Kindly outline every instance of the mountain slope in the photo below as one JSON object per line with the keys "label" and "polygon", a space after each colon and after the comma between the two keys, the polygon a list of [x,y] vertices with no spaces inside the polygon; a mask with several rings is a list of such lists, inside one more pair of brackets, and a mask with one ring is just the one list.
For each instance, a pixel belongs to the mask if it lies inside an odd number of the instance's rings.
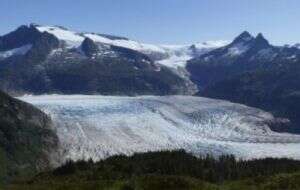
{"label": "mountain slope", "polygon": [[268,70],[263,70],[245,73],[226,79],[209,86],[202,92],[198,95],[214,98],[224,99],[260,108],[271,112],[278,117],[288,118],[292,125],[285,127],[273,128],[276,130],[283,132],[300,132],[299,123],[300,125],[300,93],[300,87],[299,83],[300,79],[300,63],[298,62],[292,65],[288,65],[283,68],[276,68]]}
{"label": "mountain slope", "polygon": [[300,132],[299,123],[300,125],[299,114],[300,107],[298,93],[300,89],[299,83],[300,63],[300,50],[295,46],[273,46],[259,33],[255,38],[247,32],[243,32],[228,45],[211,51],[205,54],[193,59],[188,62],[187,69],[191,74],[191,80],[197,84],[200,90],[197,95],[228,100],[260,108],[271,112],[276,116],[285,118],[291,121],[292,125],[287,128],[275,128],[279,131]]}
{"label": "mountain slope", "polygon": [[50,27],[35,25],[23,26],[15,31],[0,37],[0,88],[8,92],[20,94],[29,93],[41,94],[42,93],[57,93],[76,94],[80,93],[89,94],[121,94],[125,95],[146,94],[154,94],[158,95],[173,94],[190,94],[194,92],[190,90],[190,80],[181,76],[164,66],[156,64],[153,58],[154,54],[165,56],[165,50],[157,46],[147,44],[143,44],[119,37],[90,33],[79,33],[73,32],[61,27]]}
{"label": "mountain slope", "polygon": [[187,65],[187,69],[191,74],[191,80],[197,84],[200,89],[202,89],[211,84],[244,72],[259,70],[271,69],[276,67],[280,67],[284,64],[294,63],[295,61],[300,60],[300,50],[294,47],[279,47],[271,45],[263,36],[261,33],[254,37],[247,32],[243,32],[228,45],[211,51],[189,61]]}
{"label": "mountain slope", "polygon": [[14,177],[34,174],[36,172],[49,167],[56,163],[53,162],[57,159],[55,155],[58,147],[58,141],[57,137],[53,131],[49,117],[39,110],[28,104],[10,97],[0,91],[0,184],[4,181],[6,181]]}

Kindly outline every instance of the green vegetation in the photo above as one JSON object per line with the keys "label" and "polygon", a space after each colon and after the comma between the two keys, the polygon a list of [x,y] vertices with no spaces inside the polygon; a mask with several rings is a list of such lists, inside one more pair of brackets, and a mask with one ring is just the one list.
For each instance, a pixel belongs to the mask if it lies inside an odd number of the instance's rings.
{"label": "green vegetation", "polygon": [[177,151],[153,152],[137,154],[129,157],[125,156],[115,156],[95,163],[92,161],[80,161],[76,162],[68,161],[62,166],[52,171],[41,173],[29,180],[19,180],[5,188],[8,190],[37,190],[41,189],[46,190],[95,190],[99,189],[126,190],[138,189],[145,190],[161,189],[165,190],[169,189],[214,190],[271,190],[277,189],[294,190],[300,189],[300,161],[285,159],[275,159],[271,158],[247,161],[236,160],[233,156],[223,156],[216,160],[209,156],[197,158],[181,150]]}
{"label": "green vegetation", "polygon": [[33,175],[42,170],[51,166],[48,156],[57,150],[57,138],[51,129],[51,120],[44,113],[30,105],[10,97],[0,91],[0,185],[5,182],[8,182],[11,178],[16,177]]}

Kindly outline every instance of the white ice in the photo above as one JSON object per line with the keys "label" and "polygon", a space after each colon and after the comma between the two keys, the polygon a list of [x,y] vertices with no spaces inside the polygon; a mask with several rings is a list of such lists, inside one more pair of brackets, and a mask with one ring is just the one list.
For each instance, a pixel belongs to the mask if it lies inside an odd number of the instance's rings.
{"label": "white ice", "polygon": [[57,133],[63,148],[65,158],[77,160],[91,158],[98,160],[116,154],[125,154],[129,155],[136,152],[140,152],[160,150],[184,149],[196,155],[209,153],[214,155],[233,154],[240,158],[246,159],[268,157],[287,157],[300,159],[300,135],[282,134],[271,131],[266,122],[274,119],[271,114],[257,109],[224,101],[199,97],[181,96],[166,96],[162,97],[156,96],[127,97],[70,95],[45,95],[43,96],[25,96],[20,99],[35,105],[47,113],[51,115],[56,127]]}

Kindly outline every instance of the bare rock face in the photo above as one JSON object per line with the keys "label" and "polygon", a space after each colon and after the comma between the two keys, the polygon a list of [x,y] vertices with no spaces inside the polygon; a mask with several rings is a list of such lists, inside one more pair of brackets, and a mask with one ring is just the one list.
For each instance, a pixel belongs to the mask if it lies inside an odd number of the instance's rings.
{"label": "bare rock face", "polygon": [[293,126],[292,125],[291,121],[289,119],[285,118],[274,118],[274,119],[267,122],[267,123],[273,131],[280,132],[289,132]]}
{"label": "bare rock face", "polygon": [[31,175],[37,172],[53,166],[58,158],[58,139],[51,126],[51,119],[41,111],[31,105],[11,97],[4,93],[0,92],[0,181],[7,181],[15,177],[19,177]]}
{"label": "bare rock face", "polygon": [[84,52],[86,56],[91,57],[96,54],[99,50],[98,46],[89,38],[84,38],[86,39],[82,42],[81,47],[82,51]]}

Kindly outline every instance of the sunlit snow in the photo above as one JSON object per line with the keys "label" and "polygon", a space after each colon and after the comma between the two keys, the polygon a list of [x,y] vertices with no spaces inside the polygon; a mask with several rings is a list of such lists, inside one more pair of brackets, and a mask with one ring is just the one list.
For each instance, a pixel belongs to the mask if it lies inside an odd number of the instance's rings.
{"label": "sunlit snow", "polygon": [[149,44],[145,44],[130,40],[120,39],[112,40],[110,39],[97,34],[89,33],[82,33],[82,34],[65,29],[60,27],[52,26],[38,26],[37,29],[42,32],[47,32],[52,34],[57,37],[57,38],[66,42],[69,47],[74,47],[79,46],[82,41],[83,41],[86,36],[96,42],[123,47],[139,51],[150,51],[161,52],[165,51],[161,48],[157,46]]}
{"label": "sunlit snow", "polygon": [[58,135],[64,151],[64,157],[76,160],[92,158],[96,160],[104,158],[111,155],[150,151],[182,148],[196,155],[209,153],[214,155],[233,154],[243,159],[268,157],[290,157],[300,159],[300,136],[289,134],[280,134],[270,130],[266,122],[274,119],[272,115],[260,110],[229,102],[198,97],[180,96],[166,96],[162,97],[154,96],[126,97],[101,96],[65,95],[45,95],[43,96],[26,96],[19,98],[35,105],[50,115],[54,121]]}
{"label": "sunlit snow", "polygon": [[165,59],[159,60],[158,59],[157,63],[168,67],[177,68],[185,68],[187,61],[191,59],[196,56],[199,56],[211,50],[227,45],[229,43],[226,41],[221,40],[217,41],[209,41],[201,43],[197,43],[193,45],[195,49],[193,51],[190,45],[181,45],[183,46],[177,45],[161,45],[165,50],[166,54],[168,55]]}
{"label": "sunlit snow", "polygon": [[135,50],[137,51],[150,52],[159,52],[163,53],[164,51],[164,49],[160,47],[155,45],[149,44],[140,43],[135,41],[122,39],[112,40],[101,36],[96,34],[90,34],[88,33],[83,35],[91,39],[96,42],[105,43],[111,45],[122,47]]}
{"label": "sunlit snow", "polygon": [[42,32],[46,32],[45,31],[52,34],[58,38],[59,39],[69,41],[80,41],[80,42],[84,40],[84,37],[83,37],[79,35],[75,33],[77,32],[69,31],[69,30],[58,27],[46,26],[38,26],[37,29]]}
{"label": "sunlit snow", "polygon": [[246,44],[242,43],[237,43],[239,44],[236,44],[232,47],[228,49],[228,53],[225,55],[233,56],[237,56],[242,54],[248,50],[249,48],[250,47]]}
{"label": "sunlit snow", "polygon": [[185,67],[187,61],[194,57],[196,52],[199,55],[205,53],[210,50],[227,45],[229,42],[221,40],[215,41],[209,41],[201,43],[195,43],[194,46],[196,51],[195,53],[190,49],[191,45],[166,45],[141,43],[139,42],[127,39],[110,39],[102,35],[97,34],[93,33],[79,33],[55,26],[37,26],[37,29],[42,32],[48,32],[54,35],[59,39],[65,41],[68,47],[72,48],[81,46],[80,45],[86,36],[94,41],[94,42],[109,45],[117,46],[126,48],[141,52],[149,55],[158,53],[159,54],[164,55],[162,59],[156,61],[160,64],[169,67],[176,68],[181,67]]}

